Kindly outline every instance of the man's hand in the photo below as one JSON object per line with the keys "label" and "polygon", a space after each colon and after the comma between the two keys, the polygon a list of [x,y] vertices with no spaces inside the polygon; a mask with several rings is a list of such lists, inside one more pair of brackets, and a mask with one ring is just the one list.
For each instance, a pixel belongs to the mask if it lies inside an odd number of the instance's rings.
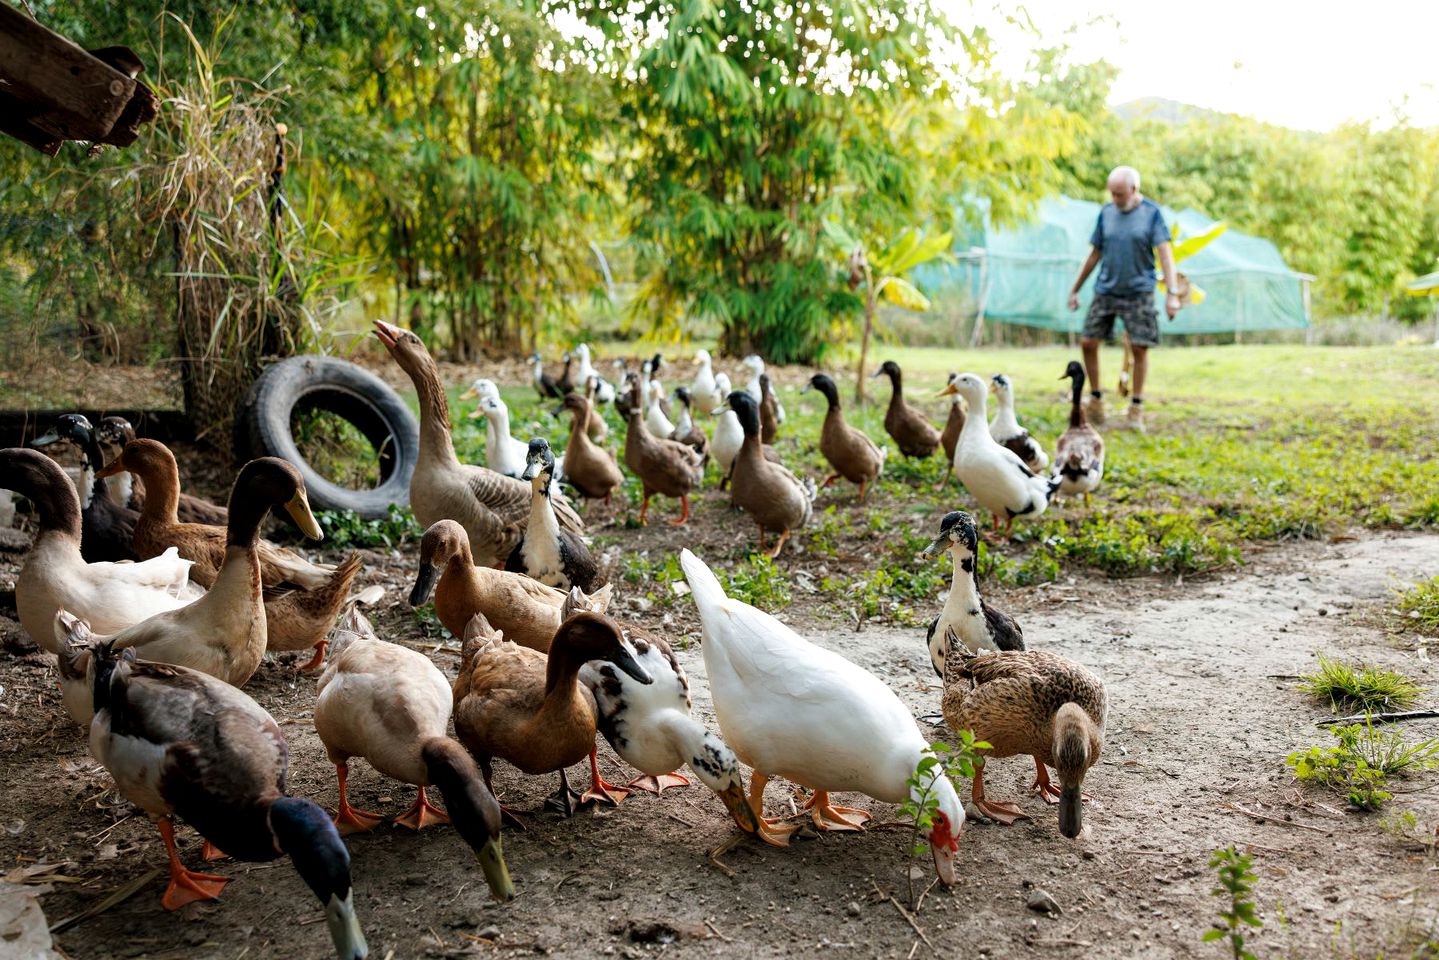
{"label": "man's hand", "polygon": [[1182,307],[1182,303],[1178,293],[1170,292],[1166,295],[1165,306],[1166,312],[1168,319],[1173,320],[1179,312]]}
{"label": "man's hand", "polygon": [[1077,292],[1070,292],[1068,299],[1068,310],[1075,311],[1079,309],[1079,296]]}

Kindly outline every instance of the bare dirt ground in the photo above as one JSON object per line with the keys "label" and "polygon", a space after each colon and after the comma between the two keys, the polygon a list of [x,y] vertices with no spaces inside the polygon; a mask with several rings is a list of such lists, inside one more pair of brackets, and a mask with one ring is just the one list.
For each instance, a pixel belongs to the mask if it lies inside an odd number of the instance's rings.
{"label": "bare dirt ground", "polygon": [[[1252,852],[1258,871],[1257,897],[1267,926],[1250,942],[1263,957],[1405,957],[1435,924],[1439,895],[1433,851],[1380,829],[1378,816],[1347,813],[1339,796],[1296,788],[1282,758],[1303,744],[1322,742],[1313,722],[1329,712],[1294,690],[1292,676],[1311,670],[1315,650],[1395,667],[1431,685],[1436,672],[1422,652],[1404,652],[1375,622],[1393,584],[1439,571],[1439,536],[1395,535],[1273,548],[1240,570],[1192,580],[1080,578],[994,596],[1022,622],[1032,647],[1060,651],[1103,674],[1112,706],[1103,761],[1090,774],[1086,833],[1074,842],[1060,837],[1052,808],[1024,794],[1033,766],[1019,758],[991,764],[990,796],[1018,799],[1035,819],[1008,827],[971,823],[961,844],[959,886],[928,893],[915,920],[938,954],[960,956],[1218,957],[1219,946],[1199,942],[1216,909],[1207,857],[1231,842]],[[552,955],[780,956],[828,949],[842,956],[923,957],[930,949],[883,893],[905,901],[909,830],[897,824],[893,807],[849,796],[839,802],[874,808],[879,826],[859,835],[810,835],[781,851],[747,840],[713,866],[706,853],[734,833],[720,803],[697,786],[562,820],[536,812],[526,832],[508,831],[505,851],[519,896],[510,904],[491,903],[468,850],[448,827],[419,834],[388,828],[351,838],[357,906],[375,958]],[[156,830],[117,794],[62,711],[47,656],[17,651],[21,629],[0,610],[0,753],[0,875],[38,860],[62,862],[63,881],[41,901],[51,923],[69,917],[166,861]],[[286,860],[268,865],[216,864],[233,881],[220,901],[168,913],[159,906],[163,871],[129,900],[58,935],[57,946],[69,957],[323,958],[332,955],[319,907]],[[923,652],[922,629],[870,625],[858,632],[802,596],[782,614],[797,628],[885,678],[919,715],[936,709],[939,688]],[[335,778],[309,722],[314,682],[288,662],[267,662],[246,689],[280,721],[291,745],[291,792],[335,806]],[[404,602],[412,559],[374,553],[363,579],[391,587],[376,620],[382,635],[427,650],[449,674],[458,666],[454,645],[430,638]],[[713,723],[693,607],[685,600],[641,614],[622,601],[620,612],[674,636],[694,690],[697,714]],[[414,794],[356,762],[350,788],[357,807],[399,813]],[[1432,780],[1399,781],[1395,805],[1414,811],[1429,832],[1439,820],[1439,790]],[[501,765],[495,782],[506,803],[537,811],[553,780],[526,778]],[[1042,917],[1024,906],[1032,885],[1051,893],[1064,913]],[[688,532],[653,528],[639,532],[656,547],[695,543]],[[794,808],[794,788],[778,781],[767,792],[771,815]],[[196,866],[199,838],[182,829],[182,856]],[[628,775],[603,746],[602,766],[611,781]],[[0,554],[0,581],[13,579],[20,557]],[[917,862],[921,886],[931,879],[927,860]]]}

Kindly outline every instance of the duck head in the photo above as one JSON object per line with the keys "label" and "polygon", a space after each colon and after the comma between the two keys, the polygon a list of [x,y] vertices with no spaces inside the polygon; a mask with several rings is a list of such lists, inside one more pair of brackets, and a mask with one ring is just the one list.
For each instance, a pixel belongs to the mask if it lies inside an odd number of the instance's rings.
{"label": "duck head", "polygon": [[924,560],[932,559],[947,551],[954,551],[957,564],[961,565],[967,570],[972,570],[978,550],[978,536],[973,517],[965,511],[952,511],[942,518],[939,534],[919,555],[919,559]]}
{"label": "duck head", "polygon": [[734,390],[729,393],[726,401],[730,409],[734,411],[746,437],[758,436],[760,431],[760,424],[757,400],[745,390]]}
{"label": "duck head", "polygon": [[[584,395],[569,392],[564,398],[559,408],[553,412],[556,416],[565,411],[569,411],[582,422],[587,419],[591,400]],[[598,378],[591,378],[592,381]]]}
{"label": "duck head", "polygon": [[296,870],[324,907],[327,923],[337,955],[342,960],[363,960],[368,954],[368,948],[354,911],[349,854],[328,814],[316,804],[304,799],[281,796],[269,804],[268,821],[277,847],[288,854]]}
{"label": "duck head", "polygon": [[408,374],[414,375],[418,371],[434,363],[422,339],[412,332],[380,320],[374,320],[375,332],[378,338],[390,354]]}
{"label": "duck head", "polygon": [[1061,786],[1059,805],[1059,829],[1065,837],[1073,839],[1082,831],[1082,784],[1088,770],[1099,758],[1103,742],[1102,735],[1088,714],[1078,704],[1070,702],[1061,706],[1055,715],[1052,751]]}
{"label": "duck head", "polygon": [[664,361],[661,353],[656,352],[649,361],[649,369],[652,374],[658,374],[663,366]]}
{"label": "duck head", "polygon": [[[607,661],[642,684],[653,684],[653,677],[638,661],[619,624],[605,615],[588,611],[582,611],[574,614],[562,623],[553,640],[550,656],[553,661],[561,658],[577,665],[596,660]],[[551,669],[546,687],[559,675]]]}
{"label": "duck head", "polygon": [[1012,384],[1009,378],[1003,374],[996,374],[991,378],[990,385],[990,391],[995,394],[1001,403],[1012,402]]}
{"label": "duck head", "polygon": [[495,383],[491,380],[484,378],[476,378],[466,391],[460,395],[460,400],[467,400],[491,397],[499,399],[499,392]]}
{"label": "duck head", "polygon": [[97,430],[98,437],[102,443],[118,446],[122,446],[131,440],[136,439],[137,435],[135,428],[128,420],[122,417],[113,415],[103,417]]}
{"label": "duck head", "polygon": [[[241,470],[232,489],[230,507],[233,518],[238,510],[239,517],[243,517],[247,505],[262,511],[273,507],[282,508],[308,538],[319,541],[324,539],[323,531],[309,506],[303,479],[295,467],[280,458],[264,457],[248,462]],[[138,440],[126,445],[120,457],[126,457],[132,447],[148,441]]]}
{"label": "duck head", "polygon": [[[64,441],[72,442],[83,450],[87,450],[98,441],[98,436],[93,426],[85,416],[80,414],[64,414],[57,418],[51,430],[31,441],[30,446],[38,449]],[[100,464],[92,464],[93,468]]]}
{"label": "duck head", "polygon": [[543,496],[548,496],[550,485],[553,479],[555,460],[553,453],[547,440],[543,438],[534,438],[529,441],[526,458],[526,466],[520,478],[531,483],[533,488]]}
{"label": "duck head", "polygon": [[975,374],[969,373],[963,373],[952,378],[937,396],[947,396],[957,394],[965,401],[968,407],[982,417],[987,397],[985,381]]}
{"label": "duck head", "polygon": [[743,358],[741,362],[744,367],[749,370],[752,376],[756,377],[765,370],[765,363],[762,358],[755,354],[750,354]]}
{"label": "duck head", "polygon": [[674,389],[674,396],[676,400],[686,411],[690,409],[692,400],[689,390],[682,386]]}
{"label": "duck head", "polygon": [[840,401],[837,386],[830,376],[822,373],[813,375],[802,389],[802,393],[813,389],[824,395],[831,409],[839,407]]}
{"label": "duck head", "polygon": [[871,379],[876,378],[883,375],[889,377],[892,382],[901,376],[901,370],[898,364],[892,360],[887,360],[871,375]]}
{"label": "duck head", "polygon": [[498,424],[502,422],[507,429],[508,423],[508,411],[502,399],[496,395],[482,397],[476,407],[467,417],[472,420],[484,418],[494,420]]}
{"label": "duck head", "polygon": [[641,413],[639,401],[639,376],[632,371],[627,371],[624,375],[623,386],[616,396],[615,405],[622,418],[629,420],[633,414]]}
{"label": "duck head", "polygon": [[712,362],[710,354],[707,350],[701,349],[696,351],[693,362],[695,366],[708,368]]}
{"label": "duck head", "polygon": [[926,836],[937,875],[944,885],[952,886],[956,883],[955,862],[965,825],[965,812],[952,784],[938,764],[933,769],[934,779],[928,784],[911,787],[911,797],[921,809],[925,803],[927,794],[937,802]]}
{"label": "duck head", "polygon": [[430,600],[439,578],[451,561],[459,559],[468,564],[469,542],[467,533],[458,522],[446,519],[438,521],[426,530],[422,537],[419,554],[419,567],[409,599],[411,607],[420,607]]}
{"label": "duck head", "polygon": [[1077,380],[1080,385],[1083,385],[1086,375],[1083,366],[1079,361],[1071,360],[1068,363],[1064,373],[1058,379],[1068,379],[1073,381]]}

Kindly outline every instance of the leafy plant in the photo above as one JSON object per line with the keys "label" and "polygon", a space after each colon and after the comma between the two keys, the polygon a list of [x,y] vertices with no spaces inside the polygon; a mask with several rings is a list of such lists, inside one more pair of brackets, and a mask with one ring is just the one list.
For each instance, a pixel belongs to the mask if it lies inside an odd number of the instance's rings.
{"label": "leafy plant", "polygon": [[1405,590],[1398,592],[1397,609],[1399,616],[1395,625],[1430,636],[1439,636],[1439,576],[1420,582]]}
{"label": "leafy plant", "polygon": [[1329,701],[1333,709],[1349,708],[1370,711],[1398,708],[1417,702],[1425,689],[1397,672],[1364,665],[1356,666],[1331,659],[1318,653],[1319,670],[1304,676],[1299,686],[1300,690]]}
{"label": "leafy plant", "polygon": [[[910,841],[910,859],[916,858],[929,851],[928,843],[921,839],[934,824],[934,816],[939,806],[939,795],[936,787],[941,777],[946,778],[954,785],[973,779],[976,767],[983,762],[978,752],[992,747],[990,743],[976,740],[971,730],[959,730],[957,742],[953,747],[942,742],[931,744],[923,753],[914,772],[905,780],[909,790],[908,798],[900,805],[899,814],[911,817],[913,826]],[[909,899],[912,907],[915,903],[913,877],[909,876]]]}
{"label": "leafy plant", "polygon": [[327,545],[337,549],[347,549],[356,547],[393,549],[402,545],[418,542],[424,533],[408,508],[391,503],[386,518],[365,519],[352,511],[316,511],[315,515],[326,535]]}
{"label": "leafy plant", "polygon": [[1245,949],[1245,928],[1263,928],[1263,923],[1258,916],[1252,893],[1257,876],[1252,869],[1251,858],[1231,847],[1214,851],[1209,862],[1210,868],[1217,871],[1217,883],[1211,894],[1223,902],[1218,914],[1223,926],[1207,931],[1203,936],[1203,942],[1228,941],[1234,960],[1257,960],[1254,954]]}
{"label": "leafy plant", "polygon": [[1330,731],[1338,741],[1338,745],[1327,747],[1315,746],[1290,754],[1286,761],[1300,782],[1316,782],[1343,793],[1350,804],[1359,810],[1376,810],[1393,796],[1386,789],[1388,776],[1439,767],[1439,740],[1428,740],[1412,744],[1404,740],[1402,731],[1396,728],[1375,728],[1367,718],[1364,723],[1336,726]]}
{"label": "leafy plant", "polygon": [[789,581],[783,570],[764,554],[753,554],[727,572],[719,571],[718,575],[728,595],[764,610],[772,610],[790,603],[792,599]]}

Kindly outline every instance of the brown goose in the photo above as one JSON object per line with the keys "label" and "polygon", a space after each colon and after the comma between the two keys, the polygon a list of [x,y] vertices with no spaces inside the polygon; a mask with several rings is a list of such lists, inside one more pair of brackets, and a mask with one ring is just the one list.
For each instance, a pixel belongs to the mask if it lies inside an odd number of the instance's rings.
{"label": "brown goose", "polygon": [[[965,423],[966,413],[963,399],[956,393],[950,395],[951,401],[947,420],[941,435],[941,441],[946,457],[946,473],[939,485],[941,489],[948,483],[953,473],[954,460],[960,434]],[[946,383],[951,384],[958,379],[959,373],[951,372]]]}
{"label": "brown goose", "polygon": [[613,452],[602,447],[589,435],[587,425],[593,422],[595,415],[589,399],[575,392],[565,396],[561,409],[570,411],[572,418],[570,436],[564,452],[565,477],[586,499],[604,499],[608,504],[614,491],[622,485],[623,477]]}
{"label": "brown goose", "polygon": [[[411,509],[417,521],[427,527],[442,519],[456,519],[466,530],[476,562],[492,567],[508,556],[518,540],[531,507],[530,486],[523,481],[501,475],[489,469],[460,462],[453,446],[447,398],[434,362],[422,341],[413,333],[377,320],[375,324],[377,336],[412,380],[420,400],[420,452],[410,489]],[[563,496],[558,494],[552,499],[560,527],[578,533],[584,530],[583,522]]]}
{"label": "brown goose", "polygon": [[885,361],[872,377],[884,375],[890,379],[892,390],[884,421],[885,430],[895,442],[901,453],[906,457],[923,458],[931,456],[940,444],[940,435],[919,410],[908,404],[903,395],[901,369],[893,360]]}
{"label": "brown goose", "polygon": [[[227,514],[225,508],[181,491],[178,498],[177,515],[181,522],[206,524],[222,526],[226,523]],[[125,417],[107,416],[102,419],[98,432],[99,438],[103,443],[116,448],[114,455],[130,441],[138,438],[135,429]],[[107,478],[107,483],[112,483],[112,489],[128,487],[128,496],[123,498],[130,508],[139,511],[143,509],[145,494],[143,482],[132,474],[126,472]]]}
{"label": "brown goose", "polygon": [[[813,482],[802,481],[785,467],[766,458],[761,448],[759,414],[754,398],[746,391],[732,391],[728,399],[729,406],[737,415],[745,435],[744,442],[735,460],[731,477],[731,502],[747,512],[759,526],[759,547],[771,558],[777,557],[793,531],[804,526],[810,517],[816,492]],[[773,551],[766,551],[765,539],[767,530],[779,531],[780,535]]]}
{"label": "brown goose", "polygon": [[631,374],[628,391],[615,401],[627,423],[624,455],[626,467],[642,481],[643,496],[640,523],[645,525],[649,499],[656,493],[682,499],[682,515],[670,524],[682,525],[689,517],[688,494],[700,486],[703,478],[703,457],[684,443],[653,436],[644,425],[640,406],[638,381]]}
{"label": "brown goose", "polygon": [[1072,399],[1069,426],[1056,443],[1055,472],[1061,479],[1057,493],[1068,495],[1082,494],[1087,507],[1090,492],[1097,488],[1103,477],[1105,448],[1103,438],[1087,421],[1082,402],[1085,374],[1083,367],[1078,361],[1070,361],[1062,378],[1072,380]]}
{"label": "brown goose", "polygon": [[[1088,770],[1098,761],[1103,745],[1107,704],[1104,683],[1087,669],[1060,656],[1041,651],[1010,651],[981,654],[970,653],[949,627],[944,681],[943,714],[951,730],[972,730],[976,739],[990,743],[986,757],[1032,756],[1037,769],[1033,788],[1049,803],[1059,803],[1060,832],[1068,838],[1076,837],[1082,829],[1082,784]],[[977,767],[973,785],[973,802],[985,814],[1006,824],[1026,815],[1011,803],[985,800],[982,767]],[[1050,780],[1046,765],[1056,767],[1061,785],[1057,789]]]}
{"label": "brown goose", "polygon": [[827,374],[815,374],[803,390],[815,389],[826,397],[828,408],[821,430],[820,449],[834,472],[823,482],[822,487],[827,487],[836,480],[842,477],[850,482],[858,483],[860,500],[864,499],[867,485],[881,475],[887,452],[878,446],[862,431],[847,424],[842,409],[837,386]]}

